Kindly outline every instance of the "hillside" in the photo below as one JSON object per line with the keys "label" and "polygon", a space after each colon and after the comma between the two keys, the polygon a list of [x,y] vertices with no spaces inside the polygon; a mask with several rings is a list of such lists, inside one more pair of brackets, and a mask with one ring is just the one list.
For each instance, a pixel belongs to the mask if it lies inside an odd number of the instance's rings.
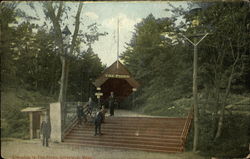
{"label": "hillside", "polygon": [[27,106],[32,107],[48,107],[50,102],[55,102],[56,100],[51,97],[49,97],[40,93],[36,91],[29,90],[22,88],[5,88],[1,93],[1,137],[10,137],[27,138],[29,133],[28,134],[29,119],[27,114],[20,111]]}

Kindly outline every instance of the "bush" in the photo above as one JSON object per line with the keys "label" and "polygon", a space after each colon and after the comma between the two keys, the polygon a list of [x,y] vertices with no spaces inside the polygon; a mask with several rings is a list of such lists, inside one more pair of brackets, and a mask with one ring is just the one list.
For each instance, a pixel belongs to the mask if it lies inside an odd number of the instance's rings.
{"label": "bush", "polygon": [[221,157],[244,157],[247,155],[248,151],[248,146],[250,139],[249,133],[250,127],[249,120],[250,122],[250,116],[248,116],[240,114],[233,114],[229,115],[229,114],[225,115],[225,118],[223,127],[223,131],[221,137],[216,141],[214,141],[215,129],[215,124],[217,124],[217,121],[213,118],[211,114],[206,113],[205,115],[200,118],[200,134],[201,138],[199,143],[201,152],[205,155]]}

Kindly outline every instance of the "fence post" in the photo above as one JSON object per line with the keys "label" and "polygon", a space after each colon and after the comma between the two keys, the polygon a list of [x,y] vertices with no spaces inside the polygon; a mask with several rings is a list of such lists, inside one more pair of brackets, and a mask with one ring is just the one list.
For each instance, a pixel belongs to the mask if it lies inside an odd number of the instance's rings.
{"label": "fence post", "polygon": [[62,120],[61,108],[61,104],[59,103],[51,103],[50,106],[50,113],[51,129],[51,140],[55,142],[62,142],[62,122],[61,118]]}

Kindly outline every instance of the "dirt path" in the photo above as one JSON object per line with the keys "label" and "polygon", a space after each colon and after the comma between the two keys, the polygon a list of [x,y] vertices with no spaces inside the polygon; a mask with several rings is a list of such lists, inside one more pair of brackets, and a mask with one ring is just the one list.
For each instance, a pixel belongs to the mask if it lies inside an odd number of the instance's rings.
{"label": "dirt path", "polygon": [[163,153],[149,152],[129,150],[114,149],[108,148],[91,147],[77,146],[73,146],[56,143],[51,143],[49,147],[44,147],[41,145],[41,141],[37,140],[17,140],[13,141],[1,141],[1,155],[3,158],[20,159],[202,159],[204,158],[190,152],[181,153],[173,154]]}

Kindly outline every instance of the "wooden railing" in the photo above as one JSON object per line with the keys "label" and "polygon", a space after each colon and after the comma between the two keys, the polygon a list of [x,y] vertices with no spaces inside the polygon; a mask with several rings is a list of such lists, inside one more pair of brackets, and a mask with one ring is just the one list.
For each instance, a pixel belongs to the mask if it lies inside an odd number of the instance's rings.
{"label": "wooden railing", "polygon": [[[68,104],[68,107],[67,105],[65,111],[65,116],[63,128],[62,132],[62,136],[63,140],[64,138],[73,128],[78,122],[77,113],[77,102],[69,102],[64,104]],[[87,102],[83,102],[80,104],[82,104],[84,108],[84,112],[86,113],[87,109]]]}
{"label": "wooden railing", "polygon": [[194,110],[193,105],[191,109],[192,110],[190,110],[186,120],[184,126],[181,136],[181,140],[182,150],[180,151],[184,151],[185,144],[187,137],[191,124],[193,117],[193,112]]}

